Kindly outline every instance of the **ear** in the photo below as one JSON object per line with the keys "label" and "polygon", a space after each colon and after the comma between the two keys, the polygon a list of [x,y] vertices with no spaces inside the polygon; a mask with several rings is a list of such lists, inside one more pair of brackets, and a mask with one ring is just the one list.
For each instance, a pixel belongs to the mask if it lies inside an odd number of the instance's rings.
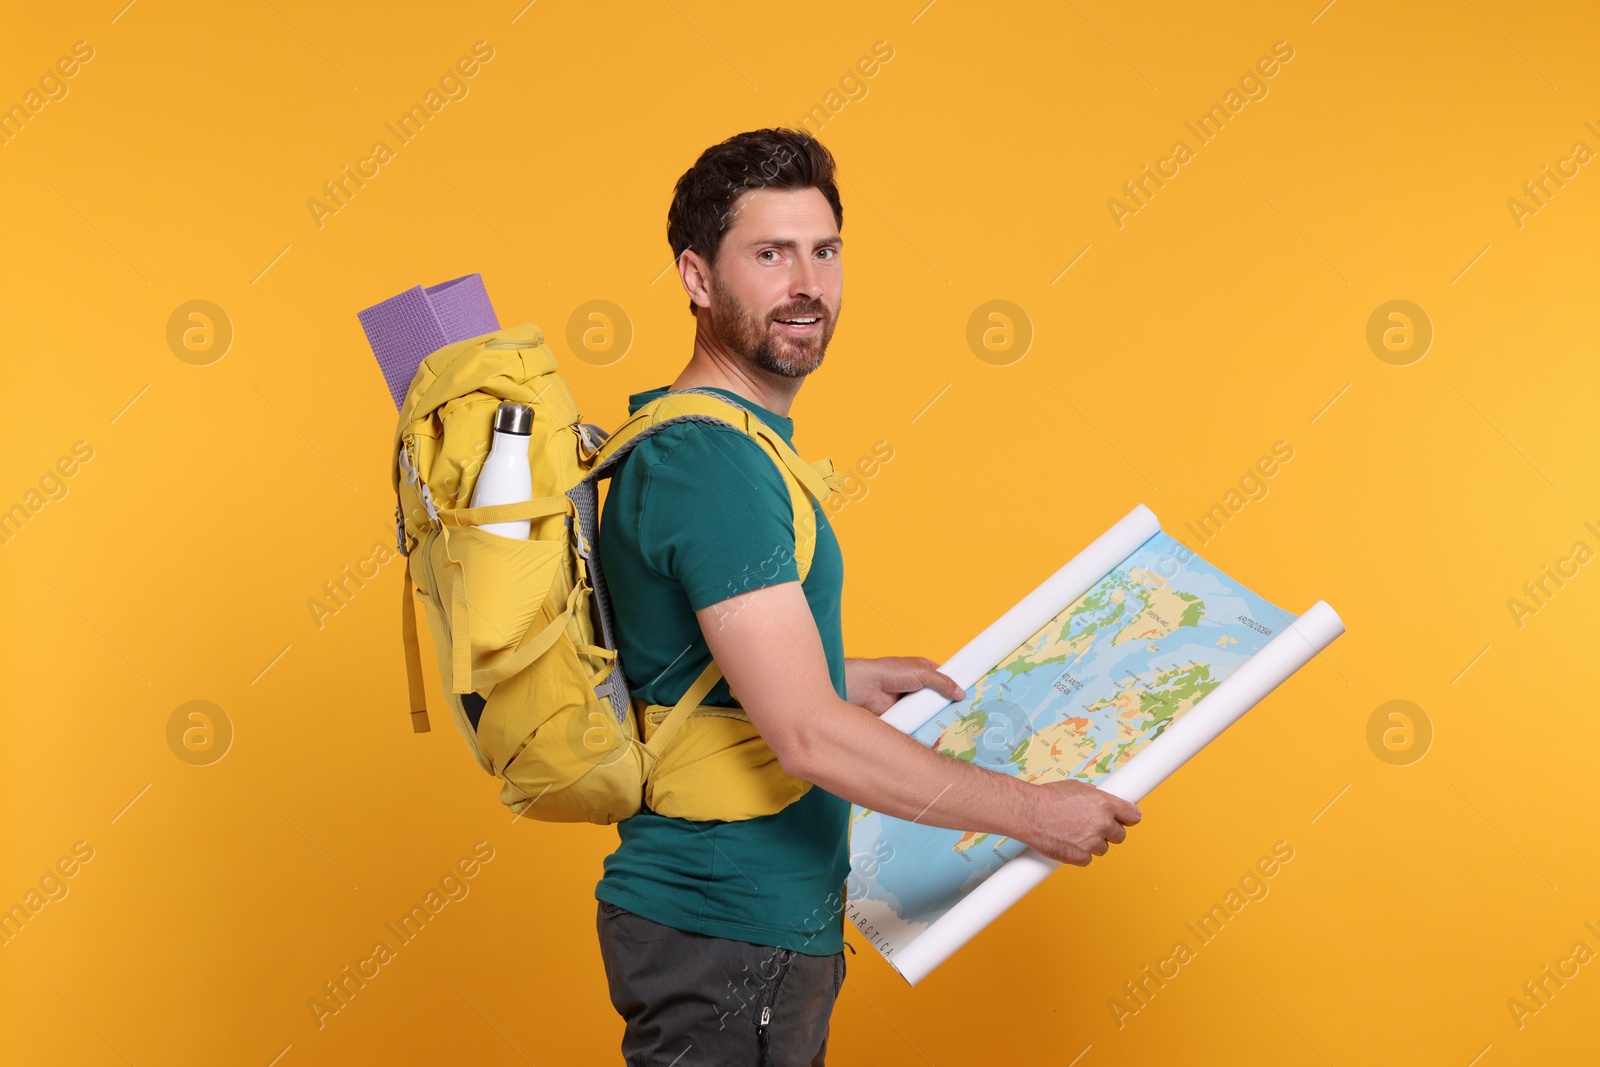
{"label": "ear", "polygon": [[698,308],[709,308],[711,301],[709,292],[710,282],[710,269],[700,255],[692,249],[685,249],[678,259],[677,266],[683,288]]}

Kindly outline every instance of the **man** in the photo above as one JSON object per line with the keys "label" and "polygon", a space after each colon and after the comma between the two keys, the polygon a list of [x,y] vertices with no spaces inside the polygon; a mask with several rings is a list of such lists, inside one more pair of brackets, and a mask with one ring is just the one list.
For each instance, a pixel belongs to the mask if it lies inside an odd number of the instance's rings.
{"label": "man", "polygon": [[[611,1000],[626,1024],[621,1048],[629,1065],[823,1064],[830,1013],[845,976],[842,910],[851,801],[898,818],[1016,838],[1055,858],[1081,866],[1120,841],[1141,815],[1135,805],[1076,780],[1037,786],[933,752],[876,717],[903,694],[930,686],[955,701],[965,692],[921,657],[845,658],[841,633],[842,554],[824,510],[814,502],[817,536],[814,560],[803,584],[794,561],[793,512],[785,482],[766,452],[738,429],[694,422],[667,427],[638,444],[613,476],[601,520],[601,560],[618,622],[617,644],[636,697],[672,706],[714,656],[725,677],[701,703],[741,706],[787,773],[814,785],[777,814],[737,821],[690,821],[647,810],[618,824],[620,842],[596,888],[598,931]],[[744,405],[793,445],[791,405],[805,377],[820,367],[842,306],[842,213],[829,152],[806,132],[769,129],[740,134],[705,151],[676,185],[667,231],[696,323],[693,356],[669,388],[709,387]],[[630,396],[630,412],[667,390],[663,387]]]}

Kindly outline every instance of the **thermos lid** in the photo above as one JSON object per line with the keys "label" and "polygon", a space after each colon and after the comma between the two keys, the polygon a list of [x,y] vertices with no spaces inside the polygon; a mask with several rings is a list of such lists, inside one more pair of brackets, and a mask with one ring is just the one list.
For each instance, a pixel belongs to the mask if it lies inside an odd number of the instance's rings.
{"label": "thermos lid", "polygon": [[511,401],[505,401],[500,404],[495,415],[493,427],[495,432],[509,433],[526,436],[531,435],[533,412],[531,406]]}

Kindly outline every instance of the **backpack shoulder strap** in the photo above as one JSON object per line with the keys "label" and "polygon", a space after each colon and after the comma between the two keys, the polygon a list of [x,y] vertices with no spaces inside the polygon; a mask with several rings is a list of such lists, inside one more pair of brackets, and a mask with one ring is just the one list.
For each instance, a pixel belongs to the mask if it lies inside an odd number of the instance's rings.
{"label": "backpack shoulder strap", "polygon": [[719,394],[699,389],[687,389],[667,393],[644,405],[606,439],[594,456],[593,473],[609,470],[614,456],[626,452],[639,437],[656,427],[685,419],[728,423],[766,444],[782,470],[799,481],[809,495],[820,502],[842,487],[828,460],[812,465],[800,458],[781,436],[752,412]]}
{"label": "backpack shoulder strap", "polygon": [[[711,421],[729,424],[751,436],[774,461],[790,493],[796,545],[795,556],[800,581],[804,583],[813,560],[817,534],[812,499],[824,503],[833,492],[844,489],[843,481],[828,458],[807,464],[759,415],[719,394],[698,388],[670,392],[644,405],[607,438],[595,455],[591,476],[607,476],[616,461],[656,427],[680,421]],[[658,757],[674,733],[723,676],[714,658],[685,692],[652,737],[648,757]]]}
{"label": "backpack shoulder strap", "polygon": [[795,556],[801,582],[807,576],[814,552],[817,529],[811,499],[821,504],[834,492],[843,490],[843,481],[827,459],[808,464],[783,439],[754,412],[711,390],[690,388],[666,393],[639,408],[623,425],[611,434],[594,454],[589,478],[609,477],[616,463],[643,438],[667,425],[686,420],[728,424],[744,432],[757,442],[774,462],[790,491],[796,545]]}

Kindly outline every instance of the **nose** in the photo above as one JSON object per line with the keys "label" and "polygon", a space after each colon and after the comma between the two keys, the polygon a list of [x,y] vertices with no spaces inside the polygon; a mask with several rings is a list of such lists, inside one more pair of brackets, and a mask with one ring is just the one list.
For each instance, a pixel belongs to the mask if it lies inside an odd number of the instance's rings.
{"label": "nose", "polygon": [[799,259],[791,279],[791,297],[795,302],[804,301],[820,302],[822,292],[821,271],[814,257],[806,256]]}

